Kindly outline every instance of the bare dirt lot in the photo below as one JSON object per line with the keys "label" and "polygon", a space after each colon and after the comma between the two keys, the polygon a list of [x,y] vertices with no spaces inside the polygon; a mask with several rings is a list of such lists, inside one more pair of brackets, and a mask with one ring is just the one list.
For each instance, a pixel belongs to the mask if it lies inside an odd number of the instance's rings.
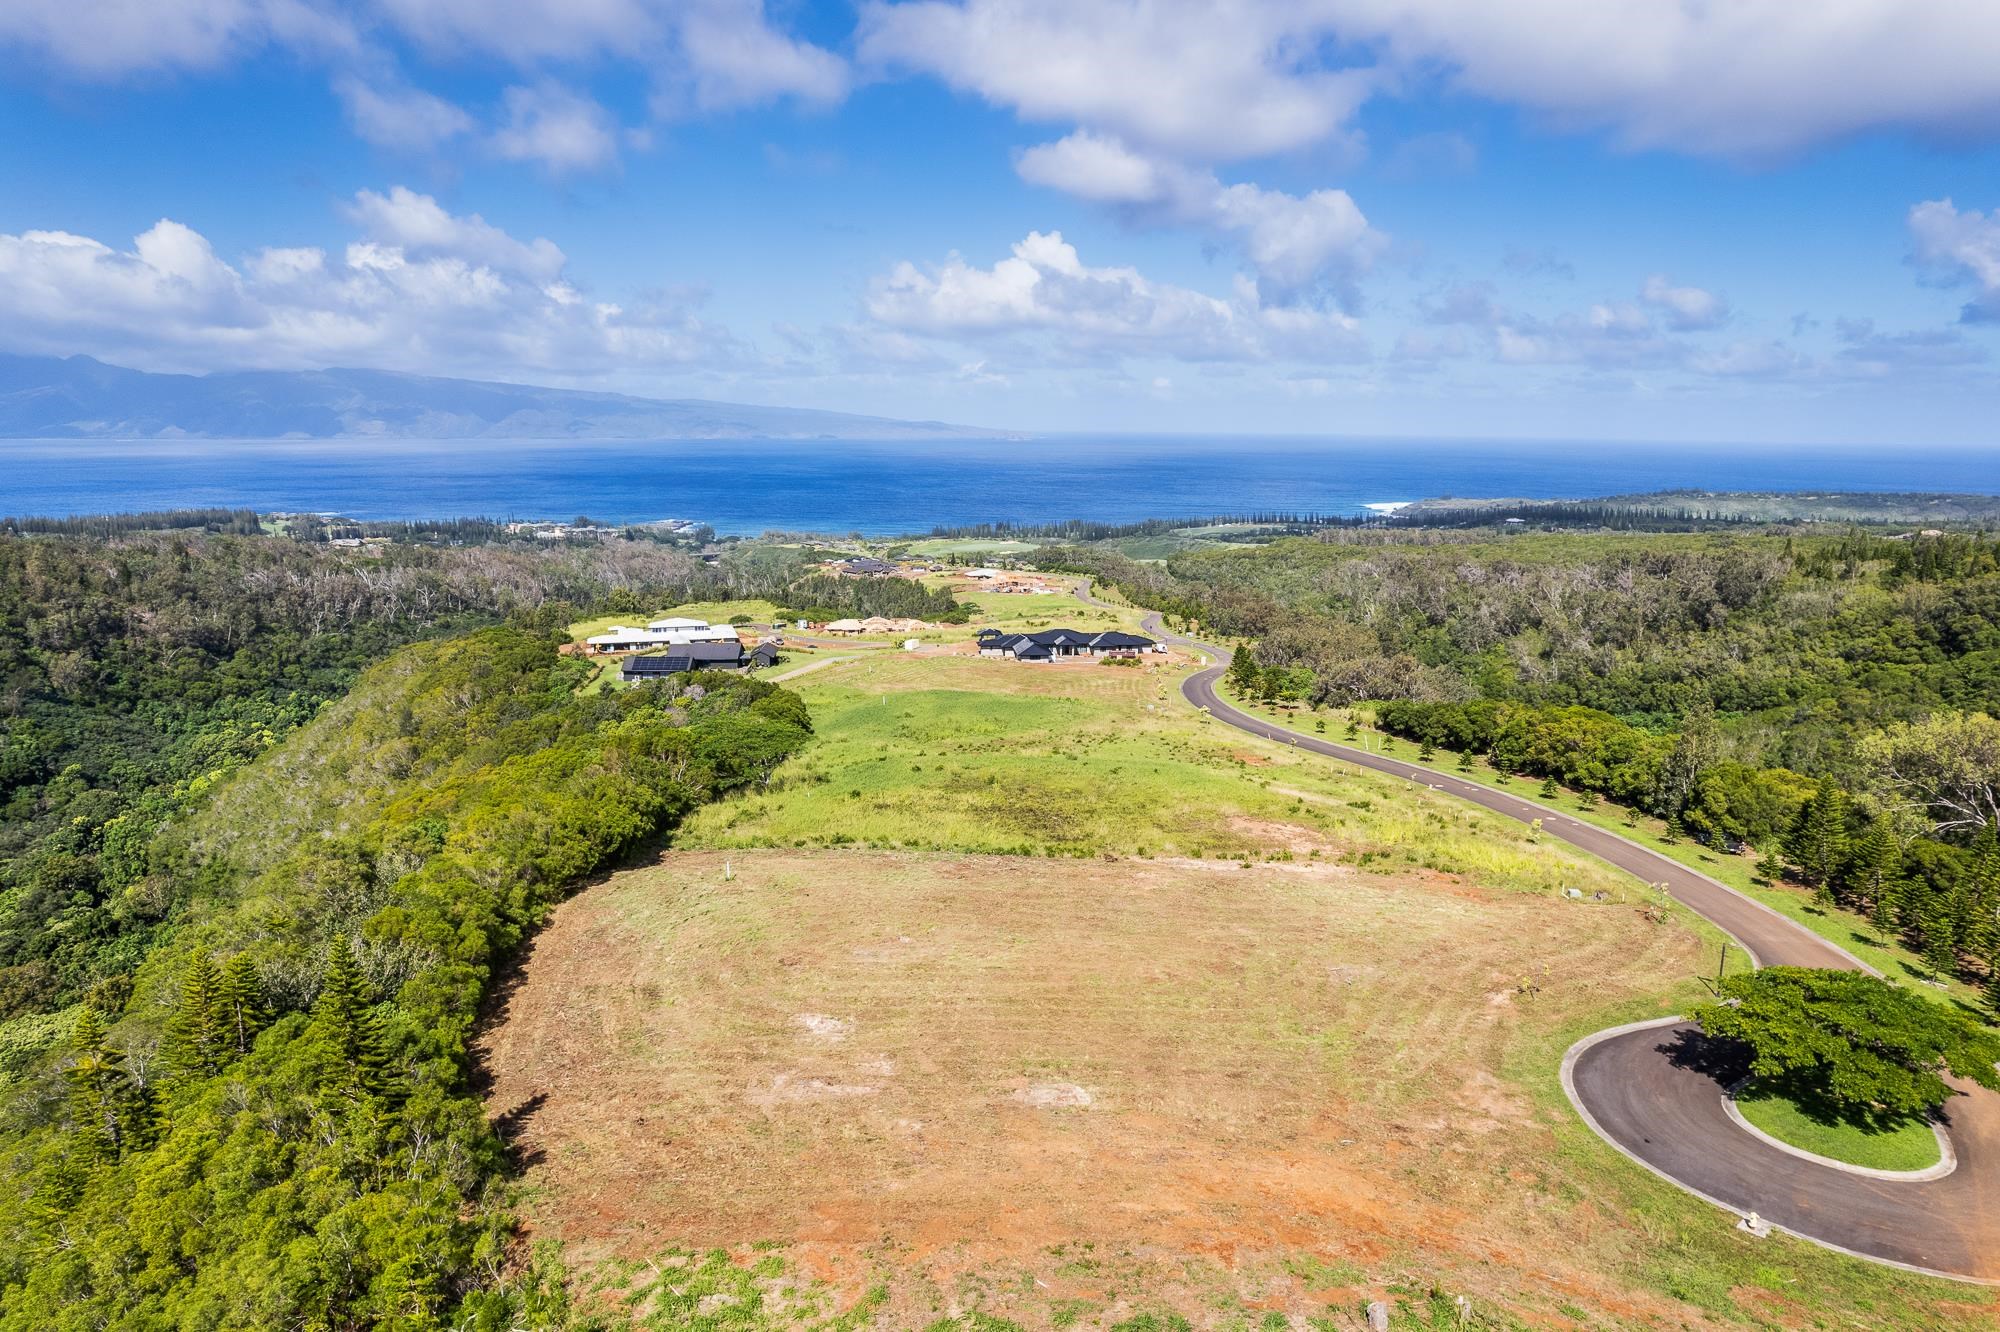
{"label": "bare dirt lot", "polygon": [[1027,1324],[1099,1326],[1141,1307],[1177,1308],[1197,1322],[1221,1297],[1303,1320],[1416,1271],[1548,1325],[1704,1325],[1700,1313],[1616,1276],[1658,1240],[1603,1181],[1607,1158],[1553,1092],[1555,1058],[1572,1034],[1673,1001],[1701,961],[1691,932],[1651,922],[1637,906],[1495,892],[1422,869],[1383,875],[1341,866],[773,850],[672,853],[565,903],[541,935],[484,1041],[491,1102],[527,1159],[532,1228],[563,1237],[576,1263],[769,1242],[848,1299],[884,1283],[891,1326],[918,1326],[965,1306]]}

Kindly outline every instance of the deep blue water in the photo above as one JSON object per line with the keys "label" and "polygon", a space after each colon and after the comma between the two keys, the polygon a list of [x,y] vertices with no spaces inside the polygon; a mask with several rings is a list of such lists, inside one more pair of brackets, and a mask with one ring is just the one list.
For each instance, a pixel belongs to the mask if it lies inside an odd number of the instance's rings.
{"label": "deep blue water", "polygon": [[1256,511],[1360,512],[1365,504],[1439,496],[1569,498],[1683,487],[1753,490],[1914,490],[2000,493],[2000,450],[1776,447],[1332,439],[1311,440],[1058,437],[1030,441],[918,443],[679,441],[647,442],[0,442],[0,514],[60,515],[221,505],[272,511],[330,511],[366,518],[462,516],[567,518],[582,514],[608,522],[688,517],[733,534],[779,529],[888,534],[982,521],[1129,520]]}

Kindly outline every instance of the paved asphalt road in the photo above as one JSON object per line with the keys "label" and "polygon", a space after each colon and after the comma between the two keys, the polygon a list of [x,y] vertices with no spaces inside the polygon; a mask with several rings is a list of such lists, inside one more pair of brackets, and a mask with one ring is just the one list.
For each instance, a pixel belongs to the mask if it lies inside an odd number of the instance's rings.
{"label": "paved asphalt road", "polygon": [[[1601,1135],[1638,1162],[1716,1204],[1742,1214],[1752,1211],[1787,1231],[1848,1252],[1948,1276],[2000,1283],[2000,1095],[1965,1084],[1970,1094],[1952,1099],[1948,1127],[1958,1167],[1941,1179],[1915,1183],[1868,1178],[1781,1152],[1731,1121],[1722,1105],[1722,1085],[1729,1075],[1705,1070],[1698,1029],[1679,1023],[1602,1034],[1574,1050],[1565,1078],[1586,1118]],[[1217,696],[1215,686],[1229,663],[1228,651],[1172,634],[1153,614],[1143,620],[1146,631],[1179,646],[1206,650],[1218,663],[1187,678],[1181,692],[1224,724],[1268,739],[1431,787],[1523,822],[1540,819],[1544,831],[1657,886],[1731,935],[1761,964],[1868,969],[1861,961],[1788,918],[1680,863],[1550,807],[1394,759],[1287,731],[1234,708]],[[1099,606],[1086,580],[1077,594]]]}

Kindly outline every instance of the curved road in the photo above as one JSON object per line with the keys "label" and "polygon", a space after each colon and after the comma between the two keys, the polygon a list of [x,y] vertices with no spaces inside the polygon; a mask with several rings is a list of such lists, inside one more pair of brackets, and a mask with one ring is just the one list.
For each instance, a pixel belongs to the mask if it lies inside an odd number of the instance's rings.
{"label": "curved road", "polygon": [[[2000,1095],[1964,1083],[1970,1094],[1952,1098],[1947,1124],[1958,1166],[1945,1177],[1917,1183],[1865,1177],[1783,1152],[1735,1125],[1722,1106],[1722,1087],[1733,1075],[1710,1065],[1697,1027],[1670,1019],[1593,1036],[1572,1049],[1563,1066],[1564,1085],[1589,1125],[1621,1152],[1678,1185],[1739,1215],[1753,1212],[1785,1231],[1857,1256],[1959,1279],[2000,1284]],[[1229,651],[1168,632],[1156,613],[1142,620],[1146,631],[1176,645],[1209,653],[1217,663],[1184,680],[1185,698],[1227,725],[1261,737],[1439,790],[1522,822],[1540,821],[1545,832],[1657,886],[1737,940],[1758,964],[1873,970],[1845,951],[1775,911],[1666,856],[1547,806],[1384,756],[1291,732],[1234,708],[1219,697],[1215,687],[1230,661]],[[1077,595],[1102,607],[1085,579]]]}

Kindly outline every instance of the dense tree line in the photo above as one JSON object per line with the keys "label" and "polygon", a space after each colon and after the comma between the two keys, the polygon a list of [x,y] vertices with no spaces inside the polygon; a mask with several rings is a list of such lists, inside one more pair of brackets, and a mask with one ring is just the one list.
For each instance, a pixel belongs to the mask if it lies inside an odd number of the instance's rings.
{"label": "dense tree line", "polygon": [[406,641],[520,616],[564,623],[570,606],[593,607],[621,594],[655,603],[718,580],[686,554],[622,543],[572,550],[386,548],[378,552],[305,548],[284,539],[173,531],[98,539],[60,536],[0,539],[0,1019],[74,1002],[99,980],[129,972],[170,907],[146,879],[142,858],[154,831],[235,768],[272,746],[345,690],[360,669]]}
{"label": "dense tree line", "polygon": [[1684,532],[1748,524],[1751,519],[1686,503],[1656,502],[1637,503],[1594,500],[1479,504],[1455,506],[1449,501],[1430,502],[1420,510],[1398,512],[1387,520],[1392,525],[1449,528],[1487,528],[1516,524],[1555,529],[1672,532]]}
{"label": "dense tree line", "polygon": [[195,529],[207,532],[257,536],[263,529],[259,515],[250,509],[208,508],[62,517],[0,517],[0,536],[15,536],[27,534],[78,536],[106,538],[140,532]]}
{"label": "dense tree line", "polygon": [[1267,511],[1173,519],[1157,518],[1121,523],[1076,519],[1042,523],[993,522],[932,527],[931,538],[1064,542],[1091,542],[1138,536],[1162,535],[1193,528],[1245,525],[1272,533],[1298,534],[1325,527],[1354,526],[1376,520],[1370,518],[1289,511]]}
{"label": "dense tree line", "polygon": [[68,1014],[59,1049],[14,1082],[4,1121],[11,1187],[0,1192],[0,1328],[209,1327],[225,1328],[504,1327],[519,1323],[518,1295],[500,1280],[509,1226],[497,1191],[505,1153],[468,1081],[468,1036],[498,967],[568,887],[718,794],[760,779],[809,734],[799,698],[755,679],[711,675],[621,692],[578,694],[589,666],[557,652],[562,634],[511,626],[403,647],[281,745],[225,780],[203,806],[168,822],[135,854],[170,922],[132,973],[99,985]]}
{"label": "dense tree line", "polygon": [[765,597],[779,603],[781,618],[822,621],[851,616],[861,617],[876,616],[933,620],[965,619],[948,589],[930,587],[913,579],[892,577],[874,578],[845,578],[816,572],[767,591]]}
{"label": "dense tree line", "polygon": [[[668,546],[615,539],[576,545],[387,546],[357,551],[281,539],[175,530],[98,538],[60,535],[0,539],[0,1019],[51,1011],[132,970],[178,905],[144,869],[151,837],[234,770],[281,741],[347,688],[360,670],[404,643],[509,619],[550,628],[590,613],[644,614],[681,601],[753,597],[830,607],[832,614],[941,618],[953,612],[953,598],[904,579],[845,580],[813,575],[810,552],[749,542],[730,548],[715,565]],[[0,1039],[0,1073],[17,1054]]]}
{"label": "dense tree line", "polygon": [[1329,533],[1243,552],[1199,551],[1143,566],[1096,547],[1052,551],[1051,560],[1114,582],[1130,597],[1213,633],[1253,640],[1232,662],[1232,684],[1249,695],[1321,707],[1371,702],[1380,727],[1432,748],[1484,756],[1503,771],[1542,779],[1658,814],[1674,831],[1720,847],[1754,846],[1766,877],[1790,877],[1826,903],[1856,910],[1918,953],[1934,971],[1988,985],[2000,1007],[2000,853],[1992,844],[2000,804],[2000,554],[1992,536],[1943,533],[1897,540],[1857,529],[1830,534],[1656,536],[1523,534],[1501,541]]}
{"label": "dense tree line", "polygon": [[[508,520],[476,516],[440,519],[362,520],[314,515],[290,515],[285,524],[286,535],[297,541],[317,544],[339,539],[380,538],[400,543],[456,546],[494,544],[547,545],[547,540],[530,529],[514,530]],[[682,530],[657,524],[602,524],[580,515],[570,525],[586,531],[562,538],[569,543],[593,542],[612,535],[624,540],[647,542],[698,549],[716,541],[715,531],[705,524]]]}

